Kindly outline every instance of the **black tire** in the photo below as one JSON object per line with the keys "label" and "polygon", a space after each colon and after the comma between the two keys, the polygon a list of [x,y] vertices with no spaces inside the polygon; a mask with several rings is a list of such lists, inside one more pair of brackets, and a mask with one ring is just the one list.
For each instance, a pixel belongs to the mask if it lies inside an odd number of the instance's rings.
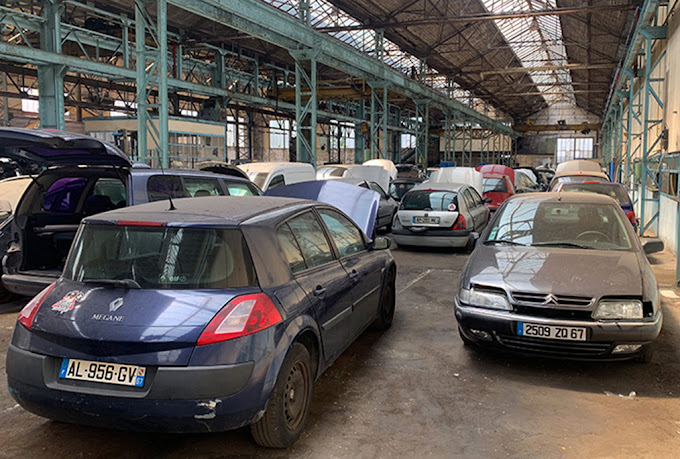
{"label": "black tire", "polygon": [[304,429],[307,421],[312,395],[313,378],[310,354],[306,347],[300,343],[293,343],[282,365],[267,408],[262,418],[251,426],[251,433],[256,443],[264,447],[277,448],[286,448],[294,444],[300,436]]}
{"label": "black tire", "polygon": [[386,330],[390,328],[392,324],[395,310],[396,297],[395,290],[395,277],[393,272],[389,272],[382,294],[377,318],[376,318],[371,327],[377,330]]}
{"label": "black tire", "polygon": [[649,343],[642,348],[639,352],[635,360],[641,363],[648,363],[652,360],[655,350],[653,344]]}

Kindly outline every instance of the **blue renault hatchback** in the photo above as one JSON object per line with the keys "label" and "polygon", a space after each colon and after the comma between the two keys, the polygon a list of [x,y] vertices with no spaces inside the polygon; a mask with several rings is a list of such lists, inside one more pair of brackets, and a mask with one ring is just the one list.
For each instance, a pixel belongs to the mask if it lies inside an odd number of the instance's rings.
{"label": "blue renault hatchback", "polygon": [[[335,207],[315,201],[275,197],[204,197],[158,202],[110,211],[86,218],[80,226],[61,278],[33,298],[20,314],[7,355],[8,390],[20,405],[35,414],[57,420],[120,429],[175,432],[228,430],[249,424],[256,443],[270,447],[286,447],[294,443],[304,428],[311,399],[313,381],[371,324],[382,330],[390,326],[394,315],[396,267],[386,238],[369,239],[356,221],[372,222],[377,204],[372,191],[351,187],[357,194],[368,193],[369,206],[359,205],[353,218]],[[362,197],[344,194],[348,202],[361,202]]]}

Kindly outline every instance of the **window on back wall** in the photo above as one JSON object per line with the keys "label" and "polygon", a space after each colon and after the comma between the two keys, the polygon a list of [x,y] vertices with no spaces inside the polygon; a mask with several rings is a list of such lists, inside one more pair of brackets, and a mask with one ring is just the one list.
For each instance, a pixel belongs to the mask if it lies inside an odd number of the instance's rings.
{"label": "window on back wall", "polygon": [[556,161],[558,164],[566,161],[577,159],[588,159],[593,158],[593,138],[557,138]]}
{"label": "window on back wall", "polygon": [[290,120],[270,120],[269,124],[270,128],[269,134],[270,138],[270,148],[275,149],[281,149],[288,148],[290,139],[289,131],[290,127]]}

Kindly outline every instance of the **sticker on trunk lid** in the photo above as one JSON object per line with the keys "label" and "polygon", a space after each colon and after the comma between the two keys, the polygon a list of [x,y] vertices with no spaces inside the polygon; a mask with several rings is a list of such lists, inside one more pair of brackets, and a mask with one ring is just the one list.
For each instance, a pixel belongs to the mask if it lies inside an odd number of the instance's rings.
{"label": "sticker on trunk lid", "polygon": [[52,310],[59,312],[61,314],[70,311],[74,309],[76,303],[81,301],[85,296],[82,292],[78,290],[74,290],[69,292],[60,300],[52,305]]}

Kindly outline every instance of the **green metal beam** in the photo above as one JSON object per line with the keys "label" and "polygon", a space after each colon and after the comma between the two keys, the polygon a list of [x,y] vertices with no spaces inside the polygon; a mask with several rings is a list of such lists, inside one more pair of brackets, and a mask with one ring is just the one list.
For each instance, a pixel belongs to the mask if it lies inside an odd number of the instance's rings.
{"label": "green metal beam", "polygon": [[290,50],[305,48],[313,48],[320,52],[318,62],[333,68],[342,70],[353,76],[370,80],[383,80],[397,90],[412,99],[430,99],[431,105],[443,110],[454,109],[464,118],[516,138],[517,133],[504,124],[489,118],[429,87],[411,79],[406,75],[351,47],[337,40],[300,23],[297,19],[256,0],[167,0],[170,4],[278,46]]}

